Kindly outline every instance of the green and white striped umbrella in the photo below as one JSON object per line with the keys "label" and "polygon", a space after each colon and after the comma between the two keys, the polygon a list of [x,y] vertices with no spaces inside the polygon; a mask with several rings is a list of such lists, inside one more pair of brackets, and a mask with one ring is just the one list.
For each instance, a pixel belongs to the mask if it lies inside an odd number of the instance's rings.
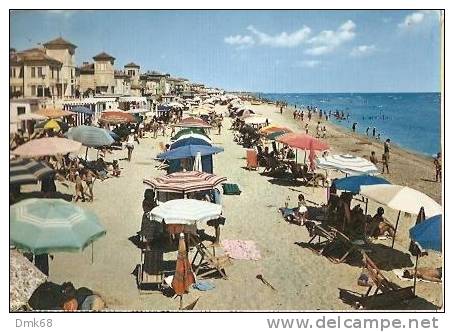
{"label": "green and white striped umbrella", "polygon": [[107,233],[99,221],[98,217],[92,212],[84,209],[72,203],[59,199],[38,199],[34,198],[24,200],[10,207],[10,241],[18,248],[32,252],[36,255],[39,254],[57,252],[69,252],[80,251],[99,238]]}

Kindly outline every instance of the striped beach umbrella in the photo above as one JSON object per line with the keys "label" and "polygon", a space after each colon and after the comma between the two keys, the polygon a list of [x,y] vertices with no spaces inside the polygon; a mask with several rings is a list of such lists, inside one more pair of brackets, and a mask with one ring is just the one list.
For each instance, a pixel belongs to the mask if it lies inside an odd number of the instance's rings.
{"label": "striped beach umbrella", "polygon": [[71,111],[77,113],[89,115],[93,115],[94,113],[94,111],[87,107],[83,106],[77,106],[73,108],[72,107]]}
{"label": "striped beach umbrella", "polygon": [[184,128],[177,132],[172,138],[173,141],[177,140],[180,137],[184,135],[193,134],[197,134],[205,136],[208,138],[209,138],[207,134],[205,132],[203,128]]}
{"label": "striped beach umbrella", "polygon": [[195,171],[189,171],[187,172],[176,172],[171,174],[153,178],[149,180],[145,179],[143,181],[144,184],[158,191],[165,192],[184,193],[182,194],[212,189],[221,183],[227,181],[226,177],[223,177],[203,172]]}
{"label": "striped beach umbrella", "polygon": [[30,184],[34,184],[38,182],[41,178],[51,174],[55,172],[53,169],[42,163],[31,159],[27,159],[19,158],[10,160],[10,184],[17,185]]}
{"label": "striped beach umbrella", "polygon": [[69,129],[67,136],[68,138],[81,143],[87,147],[92,147],[109,146],[115,142],[111,135],[107,130],[101,128],[90,126],[82,125]]}
{"label": "striped beach umbrella", "polygon": [[192,225],[198,222],[205,222],[210,220],[219,218],[222,212],[222,206],[214,203],[192,199],[174,199],[161,204],[149,212],[150,217],[158,221],[165,221],[166,224],[185,224]]}
{"label": "striped beach umbrella", "polygon": [[34,139],[29,141],[25,144],[21,145],[11,152],[12,154],[24,157],[37,157],[46,156],[63,155],[74,152],[78,152],[81,147],[81,143],[76,141],[64,138],[56,137],[44,137],[46,138]]}
{"label": "striped beach umbrella", "polygon": [[316,158],[316,163],[319,168],[326,169],[337,170],[349,175],[375,175],[379,174],[377,167],[370,161],[364,158],[346,154],[341,155],[329,155],[325,157],[320,157]]}
{"label": "striped beach umbrella", "polygon": [[178,123],[174,125],[177,127],[196,128],[211,128],[211,125],[210,125],[201,119],[199,118],[193,117],[190,117],[183,119]]}
{"label": "striped beach umbrella", "polygon": [[52,108],[45,108],[34,113],[45,117],[46,117],[50,119],[58,118],[68,116],[76,114],[73,112],[60,109]]}
{"label": "striped beach umbrella", "polygon": [[33,198],[20,201],[10,207],[10,240],[17,248],[29,251],[36,255],[40,254],[56,252],[73,252],[82,250],[97,239],[106,234],[106,231],[99,221],[97,216],[93,212],[84,209],[70,202],[65,201],[61,199],[39,199]]}

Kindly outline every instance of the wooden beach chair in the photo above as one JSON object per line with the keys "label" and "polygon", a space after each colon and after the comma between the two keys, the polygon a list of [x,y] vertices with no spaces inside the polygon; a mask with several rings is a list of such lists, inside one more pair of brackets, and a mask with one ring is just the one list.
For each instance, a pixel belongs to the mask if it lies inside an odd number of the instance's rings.
{"label": "wooden beach chair", "polygon": [[335,232],[333,232],[331,228],[328,228],[322,224],[317,222],[308,220],[304,224],[308,230],[311,237],[309,241],[306,244],[308,248],[318,255],[322,255],[334,244],[336,236]]}
{"label": "wooden beach chair", "polygon": [[[366,241],[362,239],[351,240],[350,238],[340,231],[332,227],[331,226],[332,231],[335,235],[334,243],[330,248],[330,250],[327,254],[327,258],[334,263],[342,263],[351,255],[358,252],[365,252],[370,250]],[[328,253],[332,253],[335,249],[341,252],[341,256],[338,258]]]}
{"label": "wooden beach chair", "polygon": [[363,252],[363,261],[364,267],[372,283],[368,288],[367,292],[363,295],[344,289],[340,289],[340,299],[359,308],[368,309],[379,309],[384,308],[401,303],[404,301],[409,300],[415,297],[413,286],[405,287],[401,287],[391,282],[382,274],[380,270],[367,254]]}
{"label": "wooden beach chair", "polygon": [[206,246],[201,242],[200,242],[195,245],[196,251],[192,261],[192,264],[194,268],[194,273],[200,278],[211,274],[217,271],[221,275],[223,279],[228,279],[225,269],[227,266],[231,265],[231,259],[226,255],[220,256],[216,256],[212,254]]}
{"label": "wooden beach chair", "polygon": [[139,293],[146,293],[150,292],[161,291],[161,286],[164,279],[164,273],[162,269],[163,263],[163,250],[152,249],[150,250],[142,250],[141,257],[141,263],[138,267],[137,282]]}

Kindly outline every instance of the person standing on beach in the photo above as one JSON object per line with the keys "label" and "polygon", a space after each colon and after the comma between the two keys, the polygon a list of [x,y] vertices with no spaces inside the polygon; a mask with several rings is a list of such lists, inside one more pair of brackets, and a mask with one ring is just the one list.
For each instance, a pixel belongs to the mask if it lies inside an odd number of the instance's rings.
{"label": "person standing on beach", "polygon": [[320,121],[318,121],[316,128],[316,138],[320,138],[321,126]]}
{"label": "person standing on beach", "polygon": [[88,191],[88,195],[90,196],[89,201],[92,202],[93,202],[94,198],[93,187],[96,176],[90,169],[87,169],[84,175],[84,180],[86,184],[86,188]]}
{"label": "person standing on beach", "polygon": [[384,143],[384,154],[387,155],[387,159],[389,160],[390,154],[389,156],[390,152],[390,140],[388,137]]}
{"label": "person standing on beach", "polygon": [[434,160],[434,163],[436,175],[436,180],[434,181],[438,182],[438,179],[441,183],[442,179],[442,161],[441,152],[439,152]]}
{"label": "person standing on beach", "polygon": [[376,127],[373,127],[372,133],[372,137],[375,137],[376,133]]}
{"label": "person standing on beach", "polygon": [[283,105],[280,105],[280,114],[283,114]]}
{"label": "person standing on beach", "polygon": [[388,175],[389,173],[389,145],[390,139],[387,139],[384,144],[385,150],[385,151],[382,156],[383,167],[382,171],[383,175],[386,167],[387,173]]}
{"label": "person standing on beach", "polygon": [[369,131],[370,127],[368,126],[366,129],[366,135],[368,136],[369,135]]}
{"label": "person standing on beach", "polygon": [[326,126],[323,126],[322,133],[322,138],[326,138],[326,134],[327,132]]}
{"label": "person standing on beach", "polygon": [[75,202],[76,202],[81,198],[84,203],[85,201],[84,191],[83,187],[82,180],[79,174],[79,172],[76,172],[75,175],[76,175],[75,182]]}
{"label": "person standing on beach", "polygon": [[218,135],[221,135],[222,123],[222,121],[220,120],[217,121]]}
{"label": "person standing on beach", "polygon": [[309,126],[308,128],[309,124],[307,122],[305,125],[305,131],[307,135],[309,131]]}
{"label": "person standing on beach", "polygon": [[356,130],[356,128],[357,122],[354,122],[352,126],[352,131],[355,132]]}
{"label": "person standing on beach", "polygon": [[134,148],[134,134],[132,133],[130,133],[128,137],[127,144],[126,142],[126,147],[128,151],[128,161],[130,162],[132,157],[132,153]]}

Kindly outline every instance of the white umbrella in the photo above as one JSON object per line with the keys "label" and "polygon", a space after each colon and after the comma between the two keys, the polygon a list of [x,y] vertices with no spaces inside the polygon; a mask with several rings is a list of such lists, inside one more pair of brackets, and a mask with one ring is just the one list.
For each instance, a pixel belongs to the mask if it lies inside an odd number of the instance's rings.
{"label": "white umbrella", "polygon": [[181,135],[175,142],[179,140],[190,138],[195,138],[203,140],[210,144],[214,144],[213,143],[207,136],[201,134],[193,133],[189,133],[187,134]]}
{"label": "white umbrella", "polygon": [[134,114],[142,114],[150,112],[153,112],[147,109],[140,108],[138,109],[131,109],[127,111],[127,113]]}
{"label": "white umbrella", "polygon": [[246,118],[245,117],[244,122],[247,124],[262,124],[266,123],[266,118],[259,116],[250,116]]}
{"label": "white umbrella", "polygon": [[379,174],[377,167],[370,161],[364,158],[346,154],[340,155],[329,155],[325,157],[316,157],[316,163],[318,168],[329,170],[337,170],[349,175],[365,175],[363,174],[375,175]]}
{"label": "white umbrella", "polygon": [[195,171],[203,172],[202,167],[201,153],[199,152],[197,152],[194,162],[193,169]]}
{"label": "white umbrella", "polygon": [[[377,184],[379,185],[360,186],[360,194],[379,203],[399,211],[395,228],[397,229],[401,211],[416,215],[417,215],[423,206],[427,217],[431,217],[437,215],[442,214],[442,207],[430,197],[423,193],[411,188],[404,186],[388,184]],[[393,246],[394,244],[394,237],[393,239]]]}
{"label": "white umbrella", "polygon": [[21,114],[17,116],[17,119],[22,121],[33,120],[44,120],[48,118],[46,117],[38,114],[32,113],[24,113],[26,114]]}
{"label": "white umbrella", "polygon": [[190,225],[195,224],[198,222],[205,222],[214,219],[219,218],[222,212],[222,206],[214,203],[192,199],[174,199],[161,204],[149,212],[151,218],[160,221],[165,221],[166,224],[186,224]]}

